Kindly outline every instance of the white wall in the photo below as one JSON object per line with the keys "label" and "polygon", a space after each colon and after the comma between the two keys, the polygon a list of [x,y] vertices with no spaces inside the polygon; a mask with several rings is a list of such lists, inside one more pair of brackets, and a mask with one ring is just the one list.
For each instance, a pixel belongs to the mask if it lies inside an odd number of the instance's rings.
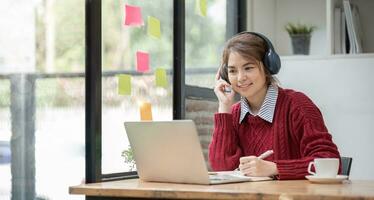
{"label": "white wall", "polygon": [[315,25],[317,28],[313,33],[311,38],[310,55],[327,55],[329,52],[326,44],[327,40],[326,23],[326,0],[269,0],[249,0],[247,10],[248,8],[247,26],[249,31],[255,31],[260,32],[269,37],[277,51],[281,55],[292,55],[291,39],[285,29],[285,25],[290,22],[295,23],[299,23],[311,25]]}
{"label": "white wall", "polygon": [[374,180],[374,93],[374,55],[357,55],[353,56],[308,57],[304,56],[298,57],[282,57],[282,68],[278,77],[281,83],[282,87],[295,89],[304,92],[315,102],[322,112],[327,126],[333,137],[334,142],[336,143],[342,156],[354,157],[351,170],[351,179],[369,179]]}
{"label": "white wall", "polygon": [[326,0],[284,0],[280,1],[276,1],[276,23],[275,36],[276,34],[275,43],[275,47],[281,55],[292,55],[292,50],[290,37],[283,27],[290,22],[294,23],[298,23],[317,26],[316,30],[312,34],[310,45],[310,55],[326,55],[329,53],[326,44],[327,40],[326,25]]}
{"label": "white wall", "polygon": [[276,23],[275,25],[276,19],[275,0],[255,0],[247,2],[249,12],[248,14],[249,18],[247,21],[247,26],[248,30],[254,31],[262,33],[268,37],[271,41],[275,41],[276,33],[275,35]]}

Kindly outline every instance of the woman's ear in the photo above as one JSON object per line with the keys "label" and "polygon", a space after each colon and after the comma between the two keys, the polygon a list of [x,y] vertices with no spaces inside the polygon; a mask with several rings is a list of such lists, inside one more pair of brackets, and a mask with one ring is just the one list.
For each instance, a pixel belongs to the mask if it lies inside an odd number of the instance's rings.
{"label": "woman's ear", "polygon": [[228,72],[227,67],[226,65],[222,65],[220,68],[220,77],[228,83],[230,84],[230,82],[228,78]]}

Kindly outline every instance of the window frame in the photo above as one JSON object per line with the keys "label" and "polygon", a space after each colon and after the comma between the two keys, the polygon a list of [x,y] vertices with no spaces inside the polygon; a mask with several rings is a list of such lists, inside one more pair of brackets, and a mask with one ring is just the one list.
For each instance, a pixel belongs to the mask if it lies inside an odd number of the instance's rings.
{"label": "window frame", "polygon": [[[102,23],[102,7],[101,0],[86,0],[85,9],[85,75],[85,102],[85,114],[86,118],[85,123],[85,149],[86,153],[85,158],[85,169],[86,183],[91,183],[138,177],[136,172],[126,172],[120,173],[102,174],[102,94]],[[185,82],[185,0],[174,0],[173,3],[173,119],[184,119],[185,113],[185,94],[190,92],[191,87],[186,87]],[[226,13],[227,22],[234,22],[226,24],[226,29],[229,30],[226,35],[227,38],[246,29],[246,0],[227,0]]]}

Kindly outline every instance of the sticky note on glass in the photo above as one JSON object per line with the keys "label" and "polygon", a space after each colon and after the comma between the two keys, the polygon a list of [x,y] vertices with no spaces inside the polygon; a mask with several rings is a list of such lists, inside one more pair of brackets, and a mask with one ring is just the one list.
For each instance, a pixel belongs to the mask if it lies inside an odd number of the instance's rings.
{"label": "sticky note on glass", "polygon": [[131,76],[127,74],[121,74],[119,75],[118,76],[118,94],[121,95],[131,95]]}
{"label": "sticky note on glass", "polygon": [[158,38],[162,37],[161,36],[160,22],[157,18],[150,16],[149,15],[147,20],[148,24],[148,35]]}
{"label": "sticky note on glass", "polygon": [[195,0],[195,10],[197,14],[201,16],[206,17],[207,13],[207,1],[205,0]]}
{"label": "sticky note on glass", "polygon": [[149,69],[149,54],[146,52],[139,51],[136,53],[137,67],[137,71],[140,72],[147,72]]}
{"label": "sticky note on glass", "polygon": [[141,13],[141,8],[136,6],[126,5],[125,6],[125,20],[124,24],[130,26],[140,26],[144,25],[144,24]]}
{"label": "sticky note on glass", "polygon": [[140,109],[140,113],[141,121],[148,120],[152,120],[152,108],[151,103],[147,102],[143,102],[142,104],[141,102]]}
{"label": "sticky note on glass", "polygon": [[162,87],[166,88],[168,84],[167,79],[166,70],[162,68],[157,68],[155,72],[156,84],[157,87]]}

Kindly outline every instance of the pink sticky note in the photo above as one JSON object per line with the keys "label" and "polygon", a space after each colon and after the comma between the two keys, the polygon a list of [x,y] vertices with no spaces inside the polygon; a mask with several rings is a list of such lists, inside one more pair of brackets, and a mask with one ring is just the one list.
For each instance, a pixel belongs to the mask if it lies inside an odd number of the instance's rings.
{"label": "pink sticky note", "polygon": [[149,54],[146,52],[139,51],[136,53],[137,61],[137,71],[140,72],[147,72],[149,69]]}
{"label": "pink sticky note", "polygon": [[141,13],[141,8],[136,6],[126,5],[125,6],[125,25],[132,26],[140,26],[144,25],[144,24]]}

